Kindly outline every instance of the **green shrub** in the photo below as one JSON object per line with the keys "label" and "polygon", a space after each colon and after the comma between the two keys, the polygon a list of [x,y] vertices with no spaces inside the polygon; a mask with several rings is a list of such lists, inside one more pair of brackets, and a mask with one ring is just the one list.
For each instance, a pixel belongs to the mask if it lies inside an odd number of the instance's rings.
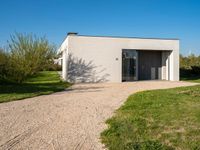
{"label": "green shrub", "polygon": [[8,53],[4,52],[6,51],[0,48],[0,82],[3,82],[7,80],[7,78],[9,70],[9,57]]}
{"label": "green shrub", "polygon": [[191,66],[192,70],[191,70],[193,74],[200,75],[200,66]]}
{"label": "green shrub", "polygon": [[183,77],[191,77],[196,76],[198,75],[199,77],[200,73],[200,56],[197,56],[193,54],[192,54],[188,56],[184,56],[180,55],[180,76]]}
{"label": "green shrub", "polygon": [[180,77],[187,77],[192,76],[192,69],[180,68]]}
{"label": "green shrub", "polygon": [[54,64],[53,64],[47,68],[46,69],[45,71],[62,71],[62,66],[56,63]]}
{"label": "green shrub", "polygon": [[199,56],[192,54],[188,56],[186,56],[180,55],[180,68],[187,69],[191,69],[191,66],[200,66],[200,56]]}
{"label": "green shrub", "polygon": [[46,38],[45,37],[39,38],[31,34],[23,34],[16,33],[16,34],[11,36],[11,40],[8,43],[10,56],[9,61],[10,66],[9,75],[8,75],[10,79],[20,83],[27,79],[27,77],[31,76],[42,70],[48,70],[49,67],[54,64],[54,58],[56,54],[56,49],[54,45],[50,44]]}

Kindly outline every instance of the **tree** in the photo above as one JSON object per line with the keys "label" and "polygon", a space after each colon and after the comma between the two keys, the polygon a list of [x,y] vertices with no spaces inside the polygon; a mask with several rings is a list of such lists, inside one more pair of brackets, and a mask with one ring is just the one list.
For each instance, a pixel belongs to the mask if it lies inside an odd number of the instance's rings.
{"label": "tree", "polygon": [[46,38],[45,37],[39,38],[37,36],[30,34],[25,34],[15,33],[15,34],[11,36],[11,40],[9,41],[8,42],[9,51],[10,55],[10,68],[11,66],[10,73],[10,78],[15,81],[20,83],[22,82],[28,77],[37,73],[38,71],[45,70],[54,63],[54,58],[56,54],[56,49],[54,45],[50,44]]}

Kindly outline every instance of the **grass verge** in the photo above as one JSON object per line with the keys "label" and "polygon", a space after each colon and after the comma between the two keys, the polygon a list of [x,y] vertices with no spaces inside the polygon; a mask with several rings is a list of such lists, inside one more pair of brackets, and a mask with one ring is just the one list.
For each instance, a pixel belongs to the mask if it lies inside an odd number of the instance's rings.
{"label": "grass verge", "polygon": [[131,95],[122,107],[117,110],[115,115],[111,119],[107,120],[109,128],[103,132],[102,131],[101,137],[102,141],[108,149],[113,150],[148,150],[181,149],[200,149],[200,92],[200,85],[190,87],[184,87],[171,89],[147,91],[141,92]]}
{"label": "grass verge", "polygon": [[5,83],[0,85],[0,103],[5,102],[13,101],[14,100],[18,100],[26,98],[33,97],[40,95],[50,94],[56,92],[61,91],[70,86],[70,84],[65,82],[62,82],[59,77],[58,73],[55,71],[43,71],[32,77],[22,84],[17,84]]}

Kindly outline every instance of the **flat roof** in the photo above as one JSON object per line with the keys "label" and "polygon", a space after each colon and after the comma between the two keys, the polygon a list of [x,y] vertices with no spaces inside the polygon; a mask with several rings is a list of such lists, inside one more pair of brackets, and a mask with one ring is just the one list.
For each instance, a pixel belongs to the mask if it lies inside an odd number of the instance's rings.
{"label": "flat roof", "polygon": [[78,36],[91,37],[97,37],[110,38],[126,38],[139,39],[149,39],[162,40],[180,40],[177,38],[158,38],[150,37],[152,38],[138,37],[131,37],[117,36],[106,36],[92,35],[82,35],[76,34],[78,35],[72,35],[74,36]]}
{"label": "flat roof", "polygon": [[[106,36],[102,35],[104,36],[94,35],[80,35],[76,32],[68,32],[66,37],[65,38],[62,43],[67,39],[67,37],[71,35],[71,36],[75,36],[75,37],[79,36],[86,37],[95,37],[99,38],[97,37],[102,38],[115,38],[130,39],[146,39],[161,40],[179,40],[177,41],[181,40],[177,38],[158,38],[150,37],[152,38],[138,37],[132,37],[118,36]],[[60,49],[60,47],[58,50],[59,53]]]}

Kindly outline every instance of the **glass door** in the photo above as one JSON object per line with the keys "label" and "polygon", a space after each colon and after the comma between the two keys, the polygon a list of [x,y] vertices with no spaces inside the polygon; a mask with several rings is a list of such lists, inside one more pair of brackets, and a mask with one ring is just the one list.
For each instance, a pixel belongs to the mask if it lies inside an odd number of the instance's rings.
{"label": "glass door", "polygon": [[133,81],[137,80],[136,74],[137,58],[137,51],[135,50],[122,50],[122,82],[129,81]]}

